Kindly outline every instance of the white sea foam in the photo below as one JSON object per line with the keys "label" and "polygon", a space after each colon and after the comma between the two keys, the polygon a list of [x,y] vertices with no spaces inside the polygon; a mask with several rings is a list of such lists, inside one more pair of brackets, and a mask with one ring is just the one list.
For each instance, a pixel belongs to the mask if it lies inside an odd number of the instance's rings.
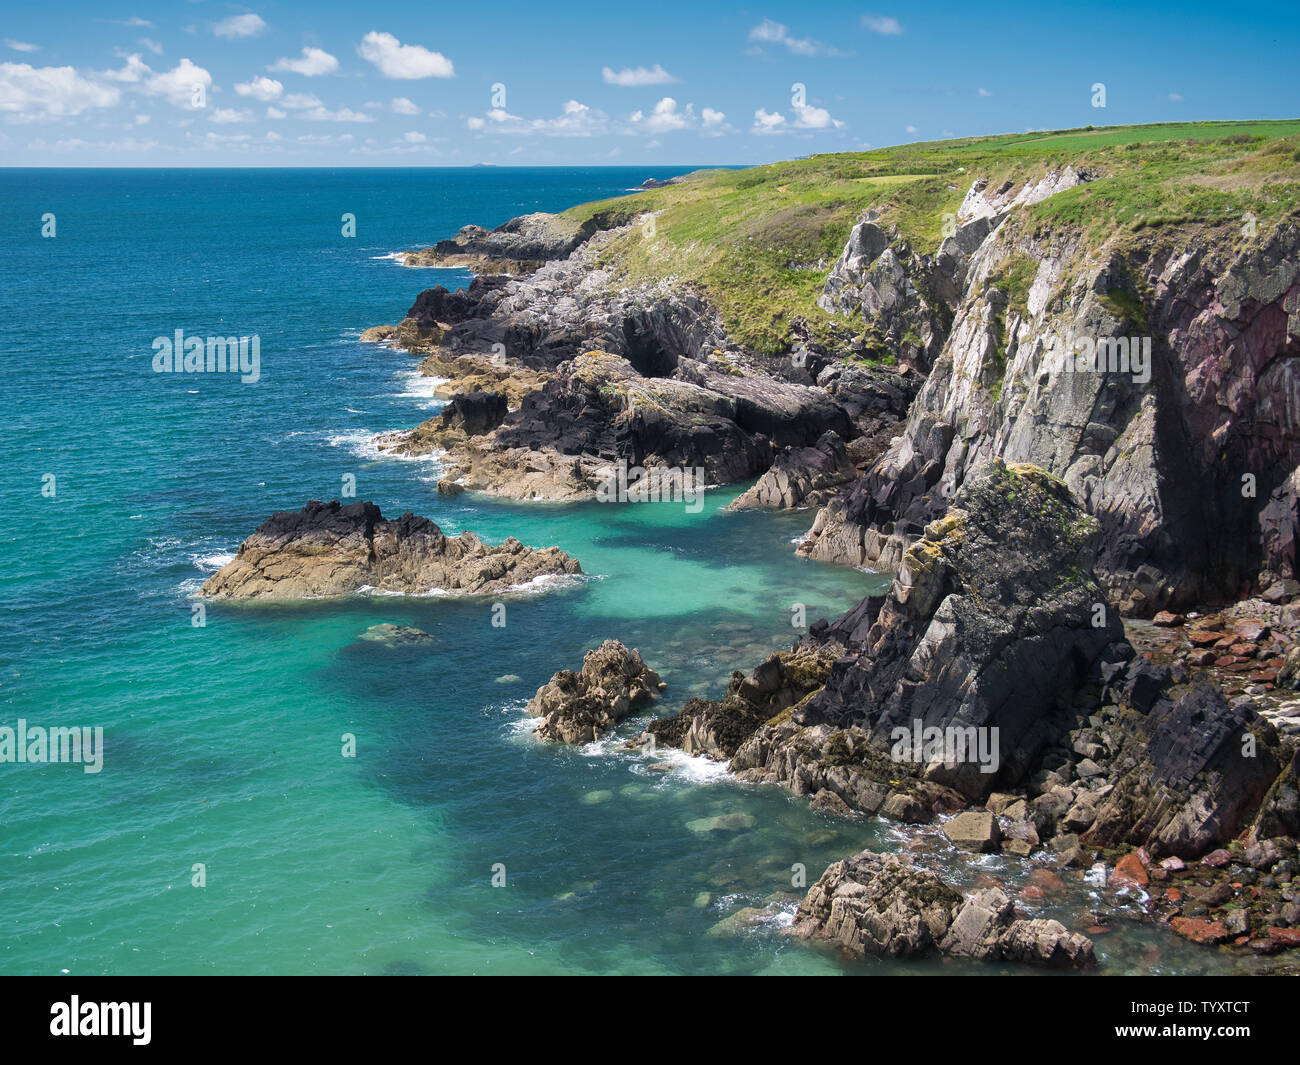
{"label": "white sea foam", "polygon": [[234,560],[235,554],[231,552],[218,552],[216,553],[204,554],[191,556],[194,564],[198,569],[217,571]]}

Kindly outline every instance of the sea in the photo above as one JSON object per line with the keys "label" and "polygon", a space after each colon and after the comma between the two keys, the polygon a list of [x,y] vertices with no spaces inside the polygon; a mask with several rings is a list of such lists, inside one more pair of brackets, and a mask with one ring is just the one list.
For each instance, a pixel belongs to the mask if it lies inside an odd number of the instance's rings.
{"label": "sea", "polygon": [[[910,852],[966,887],[997,877],[1023,884],[1035,863],[953,854],[935,830],[827,816],[782,789],[734,782],[719,763],[623,746],[652,716],[673,713],[691,696],[720,697],[730,678],[798,639],[800,619],[835,618],[889,577],[799,559],[793,550],[815,513],[726,512],[745,484],[707,491],[702,510],[679,503],[510,504],[477,495],[439,496],[439,462],[380,454],[374,436],[414,426],[442,408],[412,355],[358,340],[366,327],[399,322],[421,289],[469,284],[466,271],[402,267],[394,253],[445,239],[468,222],[493,227],[516,215],[610,197],[681,168],[476,168],[454,169],[0,169],[0,335],[4,497],[0,535],[0,727],[102,729],[102,765],[0,761],[0,974],[884,974],[1032,971],[943,960],[854,960],[788,935],[798,899],[831,862],[865,848]],[[195,593],[269,514],[341,497],[349,487],[393,517],[409,509],[447,530],[560,548],[581,560],[583,578],[538,583],[495,599],[377,595],[288,605],[201,603]],[[652,710],[598,742],[573,749],[537,740],[524,706],[539,685],[609,637],[636,648],[669,685]],[[1025,912],[1094,930],[1102,974],[1221,972],[1225,962],[1135,918],[1144,899],[1113,895],[1094,877],[1024,897]],[[257,374],[157,372],[157,340],[183,335],[258,338]],[[419,628],[433,639],[403,646],[365,637],[381,623]]]}

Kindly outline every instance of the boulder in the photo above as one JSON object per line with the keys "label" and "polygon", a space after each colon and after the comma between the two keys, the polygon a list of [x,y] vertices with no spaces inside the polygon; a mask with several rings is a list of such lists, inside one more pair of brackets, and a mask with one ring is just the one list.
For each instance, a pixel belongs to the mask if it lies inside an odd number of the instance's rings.
{"label": "boulder", "polygon": [[536,730],[541,737],[571,744],[591,743],[629,715],[648,706],[666,686],[655,672],[647,667],[636,649],[630,650],[617,640],[606,640],[600,647],[586,652],[581,671],[560,670],[528,700],[527,709],[532,716],[544,718]]}

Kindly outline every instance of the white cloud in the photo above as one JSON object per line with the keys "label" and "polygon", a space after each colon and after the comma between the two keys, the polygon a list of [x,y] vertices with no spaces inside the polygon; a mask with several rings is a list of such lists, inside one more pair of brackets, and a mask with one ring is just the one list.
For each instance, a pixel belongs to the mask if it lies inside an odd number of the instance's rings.
{"label": "white cloud", "polygon": [[1183,97],[1180,93],[1172,92],[1165,97],[1168,101],[1177,103],[1183,101]]}
{"label": "white cloud", "polygon": [[339,65],[337,58],[322,49],[313,47],[304,47],[299,58],[281,57],[267,69],[274,71],[287,71],[306,76],[318,76],[331,73],[337,69]]}
{"label": "white cloud", "polygon": [[187,58],[182,58],[179,64],[171,70],[164,73],[154,75],[145,82],[144,87],[149,93],[166,97],[170,102],[179,107],[191,107],[195,86],[202,85],[205,92],[212,86],[212,78],[207,70],[194,64]]}
{"label": "white cloud", "polygon": [[[809,38],[797,38],[790,35],[788,27],[769,18],[765,18],[750,30],[748,40],[762,44],[774,44],[783,46],[791,53],[804,56],[828,55],[841,57],[845,54],[822,42]],[[756,50],[758,54],[762,54],[761,48]]]}
{"label": "white cloud", "polygon": [[268,107],[266,113],[266,118],[275,120],[287,118],[286,112],[275,107]]}
{"label": "white cloud", "polygon": [[369,123],[374,121],[373,117],[361,112],[356,112],[346,107],[332,111],[322,105],[303,112],[299,117],[312,121],[323,121]]}
{"label": "white cloud", "polygon": [[278,98],[283,92],[283,85],[280,81],[263,76],[257,76],[248,82],[235,84],[234,89],[238,95],[251,97],[262,102],[269,102]]}
{"label": "white cloud", "polygon": [[28,118],[77,115],[90,108],[109,107],[119,103],[122,94],[117,88],[98,84],[81,76],[71,66],[35,68],[25,63],[0,63],[0,111]]}
{"label": "white cloud", "polygon": [[217,36],[229,39],[247,38],[256,36],[263,32],[267,26],[266,22],[257,14],[249,13],[229,17],[213,25],[212,32]]}
{"label": "white cloud", "polygon": [[789,118],[778,112],[768,112],[761,108],[755,112],[754,123],[750,132],[758,134],[779,134],[797,130],[804,131],[817,131],[843,128],[845,123],[832,117],[826,109],[805,105],[792,107]]}
{"label": "white cloud", "polygon": [[398,97],[391,100],[391,108],[394,113],[402,115],[420,115],[420,109],[415,103],[408,98],[402,97]]}
{"label": "white cloud", "polygon": [[111,80],[133,84],[139,82],[152,73],[151,68],[143,62],[139,54],[133,54],[126,57],[126,63],[120,70],[103,72],[103,76]]}
{"label": "white cloud", "polygon": [[404,133],[402,138],[404,142],[411,144],[424,144],[427,140],[426,134],[414,131],[409,131]]}
{"label": "white cloud", "polygon": [[909,134],[915,134],[918,132],[918,128],[913,125],[907,125],[905,131]]}
{"label": "white cloud", "polygon": [[978,95],[981,97],[990,97],[993,95],[992,92],[982,87],[978,89]]}
{"label": "white cloud", "polygon": [[137,43],[146,48],[157,55],[161,55],[164,50],[163,45],[159,42],[150,38],[143,37],[138,39]]}
{"label": "white cloud", "polygon": [[30,43],[6,38],[4,42],[9,49],[25,53],[30,53],[39,50],[40,46]]}
{"label": "white cloud", "polygon": [[657,62],[652,68],[640,67],[623,69],[616,71],[607,65],[601,69],[604,83],[624,87],[637,87],[676,83],[679,80],[670,74]]}
{"label": "white cloud", "polygon": [[793,108],[796,115],[795,126],[802,129],[817,129],[840,128],[845,124],[841,121],[834,119],[826,109],[810,106],[800,106]]}
{"label": "white cloud", "polygon": [[897,19],[893,17],[867,14],[862,16],[861,23],[864,28],[876,34],[890,36],[903,34],[903,28]]}
{"label": "white cloud", "polygon": [[686,128],[694,123],[695,116],[692,105],[688,104],[685,111],[678,111],[676,101],[670,97],[663,97],[648,116],[639,110],[629,118],[632,123],[655,133],[668,132]]}
{"label": "white cloud", "polygon": [[278,100],[281,106],[291,109],[309,109],[323,106],[321,100],[313,94],[307,93],[292,93]]}
{"label": "white cloud", "polygon": [[217,108],[212,111],[210,117],[213,122],[221,124],[228,124],[249,121],[253,117],[247,109]]}
{"label": "white cloud", "polygon": [[133,16],[123,20],[111,20],[122,26],[137,28],[152,28],[154,24],[150,21],[137,16]]}
{"label": "white cloud", "polygon": [[467,119],[467,128],[474,131],[496,133],[507,135],[590,136],[602,134],[608,131],[608,116],[602,111],[587,106],[575,100],[570,100],[565,103],[561,114],[554,119],[537,119],[527,120],[500,109],[489,110],[484,117],[474,116]]}
{"label": "white cloud", "polygon": [[358,48],[358,53],[389,78],[409,80],[430,77],[454,77],[453,63],[440,53],[431,51],[419,45],[403,44],[391,34],[372,31],[366,34]]}
{"label": "white cloud", "polygon": [[708,107],[702,109],[701,115],[704,126],[709,127],[721,125],[725,122],[725,113],[724,113]]}

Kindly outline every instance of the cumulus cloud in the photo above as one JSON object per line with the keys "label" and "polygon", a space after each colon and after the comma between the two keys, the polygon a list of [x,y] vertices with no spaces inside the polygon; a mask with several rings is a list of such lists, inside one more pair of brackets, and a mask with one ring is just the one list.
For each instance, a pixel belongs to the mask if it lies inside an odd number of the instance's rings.
{"label": "cumulus cloud", "polygon": [[320,48],[304,47],[299,58],[282,57],[278,59],[268,69],[272,71],[286,71],[306,76],[318,76],[331,73],[337,69],[339,65],[337,58]]}
{"label": "cumulus cloud", "polygon": [[264,76],[258,76],[248,82],[235,84],[234,88],[236,93],[241,96],[251,97],[262,102],[269,102],[278,98],[283,92],[283,85],[280,81]]}
{"label": "cumulus cloud", "polygon": [[253,13],[247,13],[229,17],[216,23],[212,27],[212,32],[217,36],[229,39],[247,38],[256,36],[263,32],[267,26],[266,22],[259,16]]}
{"label": "cumulus cloud", "polygon": [[127,56],[125,65],[118,70],[103,71],[103,76],[111,80],[131,84],[138,83],[153,72],[151,68],[143,62],[139,54],[132,54]]}
{"label": "cumulus cloud", "polygon": [[415,131],[409,131],[404,133],[402,139],[405,143],[412,144],[423,144],[428,140],[425,134]]}
{"label": "cumulus cloud", "polygon": [[775,134],[796,131],[817,131],[843,128],[845,123],[833,117],[826,109],[807,105],[792,107],[788,117],[778,112],[769,112],[761,108],[756,111],[751,132],[759,134]]}
{"label": "cumulus cloud", "polygon": [[420,114],[420,108],[412,101],[408,98],[402,97],[398,97],[391,100],[391,109],[396,114],[413,116]]}
{"label": "cumulus cloud", "polygon": [[226,124],[250,121],[253,115],[246,109],[218,108],[212,111],[210,117],[213,122],[221,124]]}
{"label": "cumulus cloud", "polygon": [[358,53],[388,78],[410,80],[431,77],[449,78],[454,76],[454,67],[451,61],[440,53],[431,51],[419,45],[402,44],[393,34],[372,31],[366,34],[358,48]]}
{"label": "cumulus cloud", "polygon": [[569,100],[564,104],[561,115],[551,119],[537,119],[527,120],[501,109],[490,110],[483,117],[473,116],[467,119],[467,127],[472,131],[511,135],[578,136],[592,136],[607,132],[609,124],[607,115],[602,111],[590,107],[575,100]]}
{"label": "cumulus cloud", "polygon": [[191,107],[195,87],[201,85],[205,92],[212,86],[211,74],[204,68],[196,65],[187,58],[182,58],[177,66],[166,72],[152,75],[144,84],[145,90],[151,94],[163,96],[177,107]]}
{"label": "cumulus cloud", "polygon": [[39,50],[39,46],[35,44],[6,38],[4,42],[7,47],[12,50],[25,53],[30,53]]}
{"label": "cumulus cloud", "polygon": [[101,85],[82,76],[71,66],[35,68],[25,63],[0,63],[0,112],[28,119],[51,116],[73,116],[89,109],[113,106],[119,102],[122,93],[116,87]]}
{"label": "cumulus cloud", "polygon": [[616,71],[607,65],[601,69],[604,83],[624,87],[637,87],[676,83],[679,80],[670,74],[657,62],[652,68],[640,67],[623,69]]}
{"label": "cumulus cloud", "polygon": [[891,36],[902,35],[903,29],[897,18],[870,14],[866,14],[861,17],[861,25],[869,31],[880,35]]}
{"label": "cumulus cloud", "polygon": [[675,100],[670,97],[665,97],[659,101],[648,115],[639,110],[631,115],[629,121],[636,125],[655,133],[667,132],[687,128],[694,124],[695,118],[693,107],[689,103],[684,111],[679,111]]}
{"label": "cumulus cloud", "polygon": [[791,35],[787,26],[769,18],[765,18],[751,29],[747,39],[758,44],[778,45],[785,47],[790,53],[803,56],[815,56],[820,55],[841,56],[845,54],[822,42],[809,38],[798,38]]}

